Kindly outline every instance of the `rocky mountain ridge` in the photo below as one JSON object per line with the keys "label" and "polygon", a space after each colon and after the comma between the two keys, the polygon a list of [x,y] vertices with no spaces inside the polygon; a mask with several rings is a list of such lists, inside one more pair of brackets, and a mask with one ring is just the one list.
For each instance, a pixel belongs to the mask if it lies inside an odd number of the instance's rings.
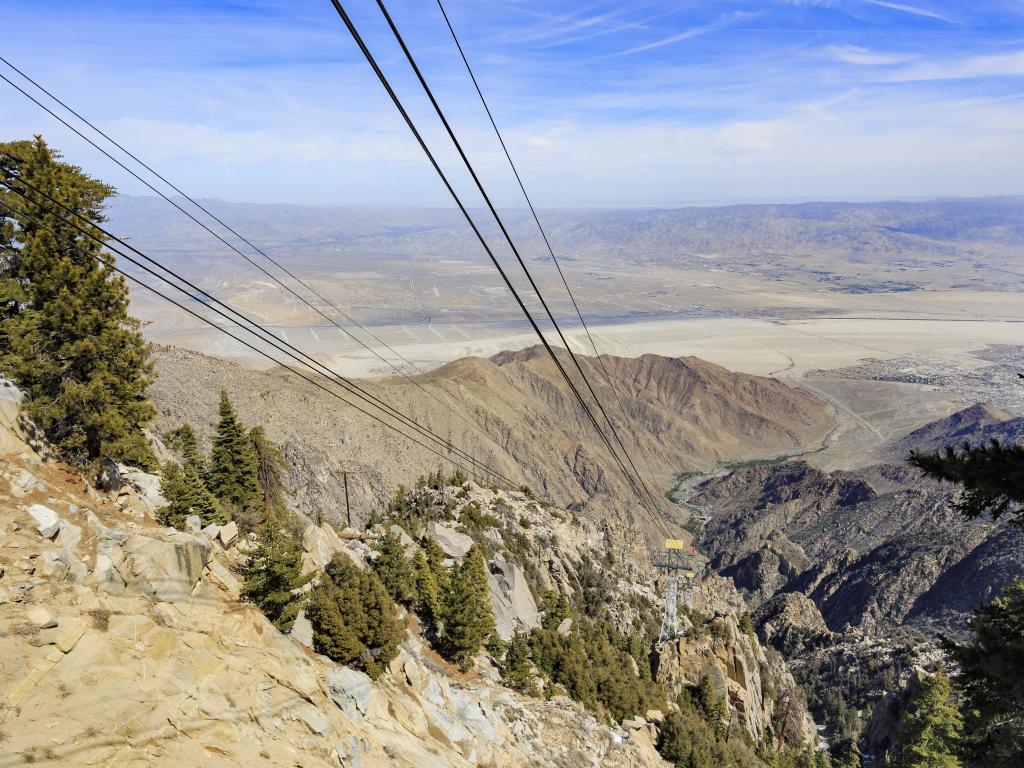
{"label": "rocky mountain ridge", "polygon": [[[868,752],[885,741],[882,727],[862,719],[876,701],[888,700],[923,669],[937,670],[943,656],[936,636],[959,637],[967,632],[972,609],[988,602],[1013,580],[1024,576],[1024,535],[1010,525],[983,520],[968,521],[952,510],[953,489],[924,479],[906,464],[879,464],[852,471],[823,471],[802,460],[743,468],[705,482],[690,500],[713,512],[701,541],[715,570],[731,579],[751,604],[753,621],[762,639],[785,655],[797,679],[810,690],[814,714],[825,721],[832,735],[850,739],[863,732]],[[890,456],[905,456],[910,449],[936,450],[948,444],[1017,439],[1021,419],[1001,410],[978,404],[923,427],[885,447]]]}
{"label": "rocky mountain ridge", "polygon": [[[594,359],[579,357],[641,470],[659,507],[653,516],[644,512],[552,363],[538,349],[530,349],[486,359],[466,358],[415,378],[421,388],[402,378],[363,381],[359,384],[509,477],[530,486],[541,497],[596,519],[623,519],[640,524],[652,540],[663,537],[678,509],[659,493],[677,472],[722,461],[777,454],[810,445],[823,437],[832,424],[828,411],[814,396],[774,380],[734,373],[691,357],[680,360],[650,355],[635,359],[603,357],[616,391],[611,394]],[[292,470],[289,478],[297,508],[308,515],[319,509],[332,523],[347,524],[343,478],[347,480],[354,524],[364,523],[385,501],[393,488],[437,467],[439,459],[353,412],[327,394],[283,371],[259,372],[176,348],[158,348],[155,355],[159,377],[152,390],[160,428],[174,428],[187,419],[203,434],[213,422],[218,391],[227,390],[243,418],[265,424],[269,437],[282,446]],[[625,424],[615,408],[616,397],[621,399],[630,421]],[[445,401],[452,410],[444,409],[434,398]]]}

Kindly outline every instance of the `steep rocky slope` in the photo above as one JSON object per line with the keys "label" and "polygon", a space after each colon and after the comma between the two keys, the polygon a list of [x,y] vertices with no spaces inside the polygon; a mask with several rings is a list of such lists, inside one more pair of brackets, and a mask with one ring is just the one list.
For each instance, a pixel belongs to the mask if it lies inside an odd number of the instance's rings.
{"label": "steep rocky slope", "polygon": [[989,600],[1012,579],[1024,574],[1023,536],[1004,525],[982,521],[966,522],[950,509],[951,491],[920,479],[912,470],[896,465],[881,465],[852,472],[824,472],[801,461],[744,469],[708,484],[696,499],[716,510],[703,539],[715,568],[746,590],[755,607],[777,594],[795,591],[806,595],[816,604],[829,628],[838,632],[849,626],[869,631],[908,627],[961,630],[972,606]]}
{"label": "steep rocky slope", "polygon": [[[417,378],[417,386],[402,378],[360,382],[365,388],[475,456],[561,506],[584,509],[589,516],[637,522],[653,539],[665,530],[664,520],[678,511],[660,496],[676,472],[721,461],[784,453],[818,441],[830,427],[830,416],[822,403],[809,394],[773,380],[733,373],[691,357],[681,360],[648,355],[636,359],[604,358],[615,388],[610,392],[594,359],[580,358],[660,507],[655,516],[644,515],[586,417],[550,361],[537,348],[483,359],[469,357]],[[226,388],[244,419],[265,425],[270,437],[283,446],[293,470],[291,482],[299,508],[307,512],[320,508],[330,521],[346,523],[342,472],[347,470],[354,522],[364,522],[395,485],[437,467],[438,459],[358,414],[334,398],[285,372],[262,373],[175,348],[159,348],[156,358],[160,377],[151,391],[165,429],[188,419],[202,432],[214,421],[218,391]],[[615,397],[621,399],[629,422],[620,415]],[[461,418],[439,404],[438,399],[448,404]]]}
{"label": "steep rocky slope", "polygon": [[[499,684],[497,672],[484,655],[468,675],[446,663],[429,648],[412,617],[399,654],[379,681],[329,662],[308,648],[308,625],[301,619],[291,637],[278,633],[255,608],[239,601],[240,575],[253,540],[239,537],[234,525],[197,532],[162,528],[152,516],[161,503],[158,477],[123,467],[128,484],[116,493],[100,492],[66,467],[34,450],[45,447],[23,429],[11,400],[0,398],[5,415],[0,445],[0,765],[158,765],[447,766],[606,766],[628,768],[664,765],[654,748],[662,712],[641,713],[615,725],[560,695],[545,699],[519,695]],[[475,541],[487,550],[491,596],[500,635],[539,625],[538,595],[546,588],[595,605],[625,627],[642,620],[656,604],[659,585],[633,562],[644,544],[608,522],[596,522],[541,503],[520,492],[495,491],[469,483],[436,491],[440,503],[457,498],[446,519],[423,528],[454,559]],[[697,593],[680,639],[659,649],[658,677],[676,691],[707,676],[727,705],[728,720],[756,741],[781,735],[789,744],[811,743],[815,731],[802,706],[781,703],[796,687],[784,661],[739,628],[744,603],[728,581],[710,578]],[[304,534],[304,565],[313,572],[339,551],[365,567],[372,558],[372,541],[390,527],[385,518],[364,532],[310,524]]]}
{"label": "steep rocky slope", "polygon": [[0,742],[0,764],[114,765],[480,766],[661,766],[651,742],[653,729],[643,721],[625,737],[565,698],[546,701],[522,697],[478,674],[464,675],[437,658],[413,632],[408,635],[389,672],[373,684],[364,674],[336,666],[274,629],[254,607],[239,603],[237,570],[244,557],[240,543],[222,531],[217,537],[166,530],[152,522],[153,476],[129,474],[136,486],[112,495],[97,492],[59,464],[43,462],[32,452],[21,450],[0,457]]}
{"label": "steep rocky slope", "polygon": [[[741,588],[753,609],[753,619],[762,639],[785,654],[797,678],[811,691],[813,712],[825,721],[833,738],[866,737],[865,746],[869,751],[884,742],[861,716],[884,694],[899,690],[921,667],[934,670],[942,656],[936,638],[939,634],[956,637],[966,632],[972,608],[991,601],[1012,580],[1024,577],[1024,533],[1004,523],[965,520],[951,509],[952,488],[925,480],[905,464],[880,464],[853,471],[825,472],[802,461],[744,468],[706,482],[689,501],[708,507],[713,514],[701,540],[714,568]],[[885,447],[890,455],[904,457],[910,449],[934,450],[951,443],[1020,439],[1020,418],[979,404],[925,426]]]}

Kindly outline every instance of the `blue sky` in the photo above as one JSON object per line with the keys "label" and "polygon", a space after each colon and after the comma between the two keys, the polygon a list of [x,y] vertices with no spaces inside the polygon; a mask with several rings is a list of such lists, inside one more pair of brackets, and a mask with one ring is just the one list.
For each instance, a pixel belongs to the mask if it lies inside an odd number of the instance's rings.
{"label": "blue sky", "polygon": [[[543,206],[650,206],[759,201],[906,199],[1024,193],[1024,3],[1019,0],[828,0],[621,2],[542,0],[449,0],[448,9],[537,203]],[[263,0],[227,2],[87,0],[0,0],[5,29],[1,53],[198,196],[258,202],[448,205],[442,189],[326,0]],[[389,6],[501,204],[518,205],[515,188],[433,0],[393,0]],[[5,139],[41,132],[75,161],[130,193],[141,189],[0,81],[0,124]],[[346,4],[441,156],[458,168],[371,0],[351,0]],[[455,176],[472,202],[464,175]]]}

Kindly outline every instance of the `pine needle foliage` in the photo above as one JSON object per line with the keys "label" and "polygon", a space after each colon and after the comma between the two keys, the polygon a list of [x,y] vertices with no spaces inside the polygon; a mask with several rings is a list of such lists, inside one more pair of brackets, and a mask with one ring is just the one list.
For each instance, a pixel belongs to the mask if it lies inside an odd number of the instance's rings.
{"label": "pine needle foliage", "polygon": [[530,647],[528,636],[522,633],[516,633],[508,643],[500,666],[503,684],[512,689],[533,696],[538,696],[538,688],[532,672],[530,658]]}
{"label": "pine needle foliage", "polygon": [[955,687],[963,697],[967,729],[964,744],[969,764],[991,768],[1007,768],[1024,765],[1024,580],[1015,580],[990,604],[976,609],[972,620],[973,638],[963,643],[945,642],[946,649],[958,666],[959,672],[954,679]]}
{"label": "pine needle foliage", "polygon": [[911,452],[907,461],[932,479],[950,482],[960,486],[962,490],[955,503],[955,509],[969,519],[975,519],[988,514],[995,520],[1007,515],[1011,524],[1024,530],[1024,445],[1004,445],[993,438],[988,444],[973,446],[967,442],[958,450],[949,445],[942,452],[927,453]]}
{"label": "pine needle foliage", "polygon": [[406,557],[401,540],[395,532],[389,530],[376,544],[378,555],[373,562],[373,568],[393,600],[405,606],[411,605],[417,597],[416,580],[411,564]]}
{"label": "pine needle foliage", "polygon": [[[106,456],[147,469],[155,469],[156,461],[142,430],[156,413],[144,392],[154,379],[149,347],[140,332],[141,323],[129,315],[129,292],[125,280],[112,269],[114,258],[101,247],[105,237],[95,226],[104,222],[103,207],[116,190],[67,163],[40,138],[0,144],[0,152],[18,159],[17,163],[0,154],[0,164],[83,218],[79,220],[42,195],[24,187],[28,200],[0,188],[0,224],[0,370],[28,393],[26,412],[70,462],[83,467]],[[95,240],[76,229],[68,220],[89,232]]]}
{"label": "pine needle foliage", "polygon": [[718,696],[710,677],[705,675],[700,680],[694,692],[694,702],[709,726],[719,739],[726,737],[727,721],[727,712],[725,702],[722,697]]}
{"label": "pine needle foliage", "polygon": [[184,529],[186,519],[192,515],[198,515],[202,525],[224,525],[231,519],[208,489],[202,476],[198,465],[194,463],[186,463],[184,467],[176,462],[167,462],[162,466],[161,493],[169,503],[157,512],[162,523],[180,529]]}
{"label": "pine needle foliage", "polygon": [[258,530],[258,543],[245,572],[242,594],[243,598],[257,605],[278,630],[286,632],[291,629],[304,601],[304,597],[296,593],[312,579],[312,574],[302,576],[302,543],[295,532],[295,527],[282,517],[281,513],[272,510],[262,522]]}
{"label": "pine needle foliage", "polygon": [[415,589],[415,599],[412,606],[413,610],[429,632],[436,633],[438,631],[441,619],[441,594],[435,572],[422,549],[418,549],[413,559],[412,570]]}
{"label": "pine needle foliage", "polygon": [[264,499],[271,508],[278,508],[284,506],[285,475],[286,459],[281,449],[267,437],[262,426],[254,426],[249,430],[248,437],[256,463],[256,478]]}
{"label": "pine needle foliage", "polygon": [[191,424],[186,422],[174,429],[164,433],[163,437],[168,446],[180,454],[184,465],[197,467],[201,472],[205,471],[204,460],[200,452],[197,436]]}
{"label": "pine needle foliage", "polygon": [[951,697],[952,691],[949,679],[940,672],[926,679],[901,716],[900,723],[903,732],[899,763],[899,768],[960,768],[959,744],[963,731],[963,722],[960,712]]}

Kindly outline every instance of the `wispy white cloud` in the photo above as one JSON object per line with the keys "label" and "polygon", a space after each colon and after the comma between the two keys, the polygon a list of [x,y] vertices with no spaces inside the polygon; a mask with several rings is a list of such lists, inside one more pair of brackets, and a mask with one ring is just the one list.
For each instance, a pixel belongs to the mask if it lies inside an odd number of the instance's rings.
{"label": "wispy white cloud", "polygon": [[610,58],[635,54],[668,46],[727,28],[741,21],[749,19],[759,15],[754,12],[737,11],[727,15],[716,21],[705,25],[690,28],[655,41],[606,55],[598,58]]}
{"label": "wispy white cloud", "polygon": [[959,23],[950,17],[927,8],[902,3],[892,2],[888,0],[863,0],[869,4],[921,17],[934,19],[953,24]]}
{"label": "wispy white cloud", "polygon": [[923,61],[904,68],[890,75],[887,79],[894,82],[907,82],[916,81],[969,79],[987,77],[1017,77],[1024,76],[1024,49],[1008,53],[968,57],[957,59]]}
{"label": "wispy white cloud", "polygon": [[850,64],[866,66],[889,66],[907,63],[917,58],[916,54],[908,53],[876,51],[853,45],[845,45],[841,46],[829,46],[823,49],[823,53],[830,59]]}

